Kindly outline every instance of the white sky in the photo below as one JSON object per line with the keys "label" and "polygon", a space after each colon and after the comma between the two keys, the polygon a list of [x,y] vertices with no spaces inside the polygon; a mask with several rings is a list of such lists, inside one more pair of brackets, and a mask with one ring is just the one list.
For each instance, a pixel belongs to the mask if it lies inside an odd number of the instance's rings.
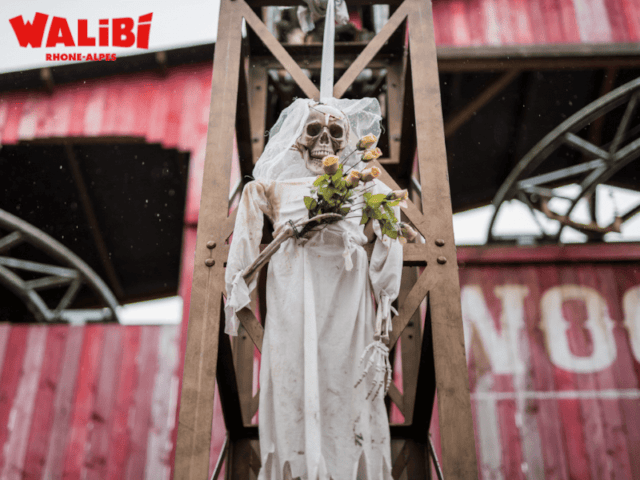
{"label": "white sky", "polygon": [[[219,6],[219,0],[119,0],[107,2],[80,0],[0,0],[2,4],[0,16],[0,73],[56,65],[52,62],[45,62],[45,54],[58,52],[101,53],[115,53],[119,56],[214,42],[216,38]],[[56,49],[44,48],[21,48],[8,20],[21,14],[25,21],[32,21],[36,12],[66,18],[73,35],[77,40],[77,19],[87,19],[89,36],[97,37],[99,18],[133,17],[137,21],[138,16],[153,12],[149,50],[140,50],[135,48],[91,47],[72,48],[60,46]],[[487,226],[493,210],[492,206],[488,206],[454,215],[454,231],[457,245],[483,244],[486,240]],[[496,225],[496,232],[510,235],[525,232],[535,236],[539,231],[528,209],[515,201],[503,208]],[[613,219],[613,207],[609,192],[613,192],[620,213],[640,199],[637,193],[606,187],[598,187],[604,189],[600,195],[602,206],[599,213],[602,226]],[[640,241],[640,215],[624,226],[623,234],[607,234],[606,241]],[[145,308],[127,310],[127,316],[131,315],[131,321],[144,323],[150,315],[143,313]],[[567,228],[561,237],[564,242],[583,242],[583,235]],[[162,303],[146,309],[155,317],[159,311],[169,312],[167,303]],[[179,297],[170,301],[172,318],[180,314]],[[574,218],[578,220],[585,216],[586,208],[582,206],[576,210]],[[539,223],[553,226],[552,222],[538,214]],[[565,193],[571,193],[571,187],[566,187]],[[49,24],[49,19],[45,35],[45,42]]]}

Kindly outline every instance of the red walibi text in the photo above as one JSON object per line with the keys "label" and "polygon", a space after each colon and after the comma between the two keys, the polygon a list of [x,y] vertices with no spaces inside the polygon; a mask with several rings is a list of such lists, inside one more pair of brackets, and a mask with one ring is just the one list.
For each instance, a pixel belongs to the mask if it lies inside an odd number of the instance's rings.
{"label": "red walibi text", "polygon": [[77,20],[77,38],[74,37],[65,18],[54,16],[49,23],[49,15],[37,12],[32,22],[25,22],[21,15],[9,20],[21,47],[25,47],[29,45],[34,48],[41,48],[47,25],[49,24],[48,34],[46,36],[46,47],[54,47],[60,44],[69,47],[97,46],[106,47],[131,47],[135,45],[138,48],[148,49],[151,23],[153,13],[146,14],[138,17],[138,24],[136,29],[134,19],[129,17],[108,19],[100,19],[98,27],[98,38],[89,35],[88,20],[84,19]]}

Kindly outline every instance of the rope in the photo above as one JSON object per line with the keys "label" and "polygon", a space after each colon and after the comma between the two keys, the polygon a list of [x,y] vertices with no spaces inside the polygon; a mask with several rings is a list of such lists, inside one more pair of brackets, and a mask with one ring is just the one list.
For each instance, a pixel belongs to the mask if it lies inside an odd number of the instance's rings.
{"label": "rope", "polygon": [[296,226],[292,220],[290,219],[288,222],[291,226],[293,230],[293,234],[296,239],[299,239],[300,237],[300,233],[296,227]]}

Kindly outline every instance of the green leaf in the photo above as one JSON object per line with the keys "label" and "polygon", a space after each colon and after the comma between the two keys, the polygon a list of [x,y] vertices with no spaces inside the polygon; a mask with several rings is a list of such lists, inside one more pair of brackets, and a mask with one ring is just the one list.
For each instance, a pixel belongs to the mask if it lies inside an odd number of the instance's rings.
{"label": "green leaf", "polygon": [[323,174],[316,179],[313,184],[315,186],[319,186],[324,183],[325,183],[329,180],[329,176],[327,174]]}
{"label": "green leaf", "polygon": [[363,212],[361,220],[360,225],[363,225],[367,223],[369,219],[369,218],[365,212]]}
{"label": "green leaf", "polygon": [[375,194],[377,195],[373,195],[370,197],[370,201],[372,204],[376,204],[378,205],[382,203],[386,198],[386,195],[382,194]]}
{"label": "green leaf", "polygon": [[379,220],[384,218],[383,215],[383,214],[378,208],[374,208],[372,217]]}
{"label": "green leaf", "polygon": [[382,205],[389,217],[389,220],[394,223],[398,222],[397,221],[397,219],[394,213],[392,208],[386,203]]}
{"label": "green leaf", "polygon": [[395,230],[389,229],[386,234],[391,238],[393,239],[397,239],[398,235],[398,232]]}
{"label": "green leaf", "polygon": [[385,204],[388,205],[391,207],[393,207],[399,205],[400,201],[401,200],[396,200],[392,201],[389,201]]}
{"label": "green leaf", "polygon": [[307,196],[304,197],[304,202],[307,209],[310,210],[311,210],[317,207],[317,201],[311,197]]}
{"label": "green leaf", "polygon": [[349,207],[341,207],[340,209],[340,213],[344,216],[345,216],[350,212],[351,208]]}
{"label": "green leaf", "polygon": [[365,192],[363,195],[363,196],[365,200],[369,200],[369,198],[370,198],[372,194],[369,192]]}
{"label": "green leaf", "polygon": [[333,184],[337,186],[339,181],[342,179],[342,174],[341,169],[337,169],[339,170],[333,175],[331,179],[333,183]]}
{"label": "green leaf", "polygon": [[322,196],[325,201],[329,202],[334,193],[333,189],[329,187],[325,187],[319,190],[319,194]]}

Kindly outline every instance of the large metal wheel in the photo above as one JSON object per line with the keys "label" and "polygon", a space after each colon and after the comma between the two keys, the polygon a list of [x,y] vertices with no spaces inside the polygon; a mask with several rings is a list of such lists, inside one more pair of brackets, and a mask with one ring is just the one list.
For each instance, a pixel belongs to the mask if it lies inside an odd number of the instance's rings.
{"label": "large metal wheel", "polygon": [[[0,284],[12,292],[23,301],[36,320],[45,322],[62,321],[78,322],[87,321],[118,320],[118,302],[107,286],[87,264],[67,248],[51,237],[28,223],[0,209],[0,229],[5,233],[0,238]],[[91,288],[105,306],[104,308],[79,310],[69,309],[83,284]],[[31,261],[11,256],[10,250],[22,243],[27,243],[44,253],[57,263],[53,264]],[[45,301],[40,292],[51,289],[65,289],[59,300],[52,306]]]}
{"label": "large metal wheel", "polygon": [[[542,232],[537,240],[543,242],[559,242],[563,228],[569,227],[586,234],[590,240],[602,240],[605,234],[611,232],[620,232],[621,225],[640,212],[640,204],[621,214],[617,213],[613,222],[605,226],[597,225],[595,191],[597,186],[610,180],[612,176],[640,156],[640,125],[636,113],[640,92],[640,77],[612,91],[574,114],[546,136],[527,153],[518,163],[501,186],[493,199],[494,212],[488,230],[488,243],[510,240],[495,233],[496,220],[504,203],[515,198],[526,205]],[[590,222],[580,222],[571,216],[578,202],[585,198],[590,204]],[[613,135],[602,141],[601,131],[605,116],[610,125],[612,120],[616,123]],[[558,193],[555,189],[560,186],[574,183],[578,185],[576,193],[569,196]],[[571,152],[578,160],[558,168],[557,164],[561,148],[566,158]],[[538,218],[542,216],[560,223],[553,229],[545,228]],[[549,204],[556,198],[564,201],[562,211],[552,209]]]}

